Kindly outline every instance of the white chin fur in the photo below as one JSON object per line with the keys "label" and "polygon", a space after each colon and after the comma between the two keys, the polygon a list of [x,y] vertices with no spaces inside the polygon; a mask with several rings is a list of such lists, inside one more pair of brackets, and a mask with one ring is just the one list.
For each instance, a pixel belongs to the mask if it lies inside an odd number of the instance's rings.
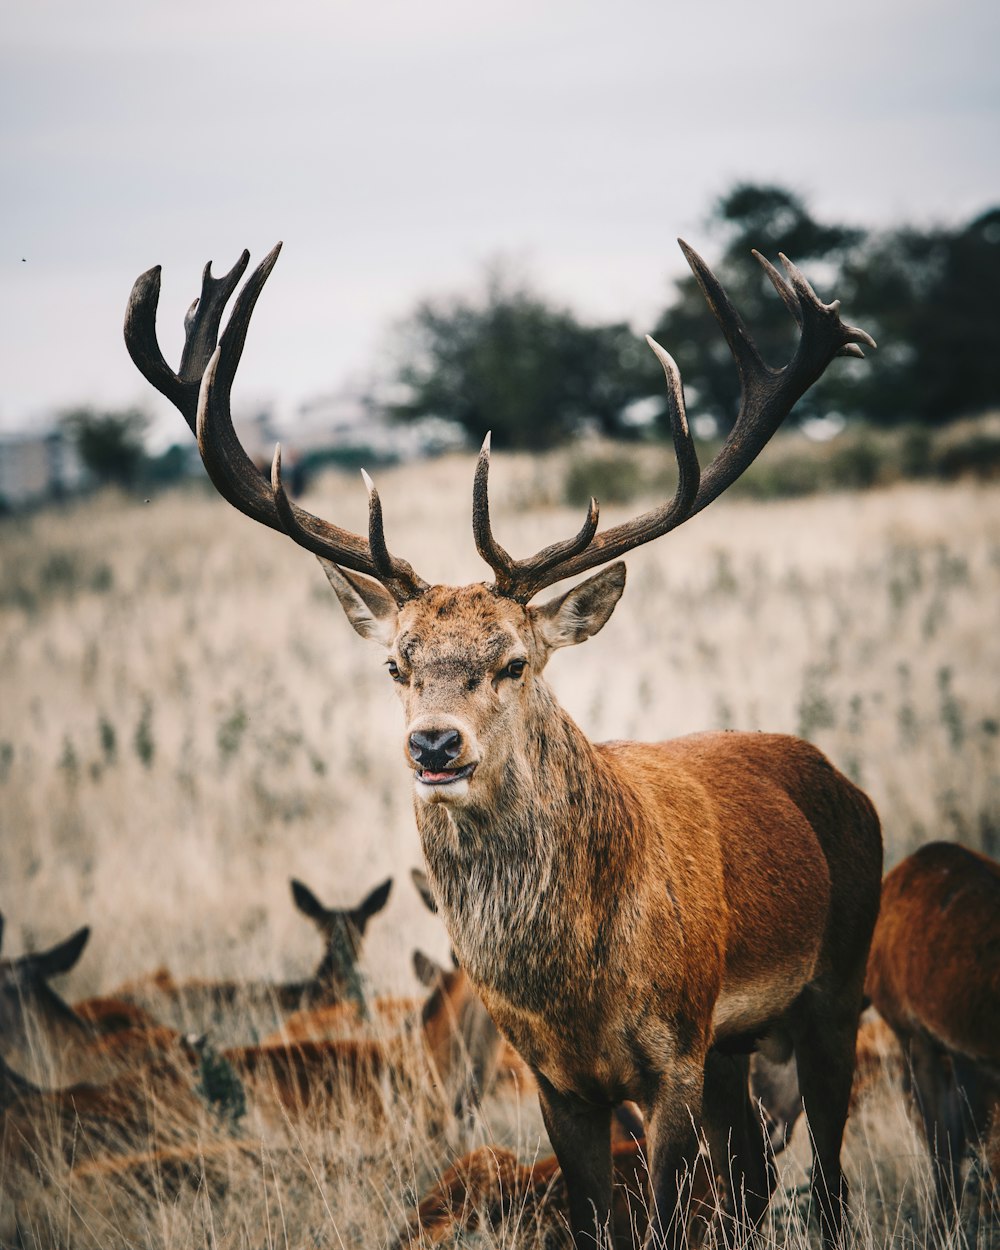
{"label": "white chin fur", "polygon": [[414,789],[417,797],[426,803],[451,802],[464,800],[468,796],[469,790],[469,778],[464,778],[445,784],[430,785],[422,782],[415,776],[414,781]]}

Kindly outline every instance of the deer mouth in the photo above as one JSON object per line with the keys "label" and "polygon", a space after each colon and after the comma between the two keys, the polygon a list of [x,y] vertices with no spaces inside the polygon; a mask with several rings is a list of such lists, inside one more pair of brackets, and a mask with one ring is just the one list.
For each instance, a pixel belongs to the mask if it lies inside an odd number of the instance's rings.
{"label": "deer mouth", "polygon": [[463,780],[469,780],[477,767],[476,763],[471,763],[461,767],[440,771],[433,771],[416,768],[416,778],[420,783],[430,786],[447,786]]}

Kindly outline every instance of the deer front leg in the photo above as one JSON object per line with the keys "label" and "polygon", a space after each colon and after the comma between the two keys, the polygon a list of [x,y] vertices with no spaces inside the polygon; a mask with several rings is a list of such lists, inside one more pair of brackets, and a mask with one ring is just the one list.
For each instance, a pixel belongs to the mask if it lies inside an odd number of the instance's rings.
{"label": "deer front leg", "polygon": [[570,1225],[576,1250],[611,1250],[610,1220],[612,1199],[611,1106],[590,1104],[575,1095],[559,1093],[541,1073],[536,1072],[541,1110],[548,1134],[562,1171],[568,1196]]}
{"label": "deer front leg", "polygon": [[697,1167],[704,1080],[704,1060],[687,1057],[662,1078],[648,1115],[647,1142],[651,1195],[650,1223],[645,1246],[650,1250],[679,1250],[685,1244],[688,1214]]}

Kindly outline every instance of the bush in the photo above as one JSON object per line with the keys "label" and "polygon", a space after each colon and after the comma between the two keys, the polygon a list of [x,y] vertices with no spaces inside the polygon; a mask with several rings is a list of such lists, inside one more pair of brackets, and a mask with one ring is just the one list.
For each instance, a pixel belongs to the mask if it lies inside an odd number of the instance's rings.
{"label": "bush", "polygon": [[572,459],[567,468],[564,481],[563,496],[566,503],[574,507],[586,507],[593,496],[601,503],[614,504],[628,503],[642,491],[643,477],[639,466],[634,457],[625,454],[611,455],[581,456]]}

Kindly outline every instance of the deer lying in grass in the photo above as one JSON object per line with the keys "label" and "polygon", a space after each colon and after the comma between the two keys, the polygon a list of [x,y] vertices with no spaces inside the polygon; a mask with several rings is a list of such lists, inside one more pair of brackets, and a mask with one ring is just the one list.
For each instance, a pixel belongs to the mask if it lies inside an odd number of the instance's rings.
{"label": "deer lying in grass", "polygon": [[[473,1232],[485,1226],[499,1236],[504,1222],[512,1219],[521,1236],[537,1234],[539,1243],[548,1245],[550,1237],[565,1231],[569,1212],[565,1182],[554,1154],[527,1165],[519,1164],[512,1150],[487,1145],[470,1152],[444,1173],[438,1183],[430,1189],[390,1247],[394,1250],[439,1243],[458,1231]],[[616,1142],[612,1149],[613,1181],[611,1223],[612,1245],[618,1250],[630,1250],[648,1228],[649,1198],[645,1142],[640,1139]],[[690,1245],[697,1246],[716,1207],[717,1182],[710,1176],[703,1156],[699,1155],[683,1189],[684,1221]]]}
{"label": "deer lying in grass", "polygon": [[961,1170],[967,1146],[985,1144],[988,1163],[995,1181],[1000,1175],[1000,863],[953,843],[935,842],[925,845],[889,872],[883,882],[881,908],[872,943],[866,989],[874,1004],[895,1032],[908,1061],[907,1071],[934,1165],[938,1219],[946,1226],[955,1219],[961,1187]]}
{"label": "deer lying in grass", "polygon": [[[14,959],[0,959],[0,1057],[27,1080],[46,1086],[107,1080],[140,1059],[146,1047],[147,1034],[155,1052],[158,1022],[142,1009],[114,998],[91,998],[71,1008],[49,983],[49,979],[67,973],[77,964],[91,932],[86,927],[44,951],[26,954]],[[3,920],[0,916],[0,943],[3,935]]]}
{"label": "deer lying in grass", "polygon": [[[370,482],[368,539],[314,516],[287,499],[278,448],[268,484],[239,443],[231,421],[230,394],[254,305],[279,253],[276,247],[244,284],[220,339],[221,316],[248,264],[248,253],[219,280],[205,267],[201,297],[190,309],[179,372],[167,366],[155,338],[160,269],[151,269],[136,281],[126,313],[125,342],[136,366],[181,412],[195,434],[210,478],[229,503],[317,555],[355,631],[380,646],[406,715],[403,752],[412,771],[416,814],[429,879],[459,960],[497,1024],[535,1072],[546,1125],[567,1182],[571,1225],[579,1248],[608,1223],[612,1204],[611,1107],[634,1099],[645,1111],[653,1197],[652,1240],[679,1240],[678,1179],[697,1150],[696,1126],[703,1125],[717,1158],[733,1158],[735,1209],[754,1225],[764,1214],[772,1184],[747,1087],[747,1052],[761,1046],[782,1057],[794,1051],[815,1150],[813,1188],[825,1239],[839,1237],[845,1189],[840,1161],[867,951],[878,905],[882,845],[877,817],[868,798],[809,744],[781,735],[719,733],[655,744],[591,743],[560,707],[541,673],[553,650],[582,642],[605,626],[625,586],[625,568],[617,557],[680,526],[716,499],[753,461],[796,402],[838,354],[858,356],[869,335],[840,321],[837,302],[825,306],[796,268],[783,258],[787,277],[757,257],[800,329],[792,360],[779,370],[765,364],[721,285],[699,256],[681,244],[737,363],[742,401],[731,434],[706,473],[701,474],[685,414],[680,376],[670,356],[649,340],[663,368],[680,481],[672,502],[599,534],[595,500],[578,535],[518,561],[493,536],[488,503],[489,440],[481,452],[474,485],[472,533],[496,580],[457,588],[429,584],[386,547],[380,498]],[[543,588],[611,561],[610,567],[539,606],[528,603]]]}
{"label": "deer lying in grass", "polygon": [[424,1002],[415,1026],[383,1040],[372,1038],[298,1041],[226,1048],[219,1053],[253,1092],[270,1093],[287,1112],[300,1115],[309,1108],[348,1098],[359,1100],[371,1098],[377,1109],[386,1085],[409,1092],[430,1082],[439,1086],[447,1105],[459,1103],[467,1082],[466,1063],[474,1039],[469,1034],[470,1023],[478,1018],[467,1009],[476,996],[468,977],[459,968],[436,976],[433,991]]}
{"label": "deer lying in grass", "polygon": [[116,1075],[101,1081],[76,1083],[56,1088],[41,1087],[19,1075],[0,1057],[0,1117],[3,1123],[3,1164],[28,1163],[50,1151],[63,1152],[68,1157],[129,1151],[156,1139],[190,1137],[204,1117],[206,1105],[196,1092],[191,1052],[171,1029],[148,1031],[142,1039],[141,1058],[132,1052],[119,1068]]}
{"label": "deer lying in grass", "polygon": [[[483,1221],[498,1234],[503,1221],[517,1215],[519,1225],[563,1226],[567,1215],[565,1185],[558,1174],[558,1161],[554,1155],[524,1166],[518,1163],[512,1150],[486,1145],[468,1154],[443,1173],[439,1182],[429,1190],[393,1244],[393,1250],[441,1241],[459,1231],[475,1231]],[[615,1173],[612,1227],[614,1246],[633,1247],[633,1233],[643,1233],[649,1215],[645,1147],[641,1124],[630,1129],[617,1120],[612,1123],[618,1135],[612,1150]],[[771,1064],[758,1052],[751,1063],[751,1093],[759,1104],[775,1156],[787,1148],[793,1128],[803,1108],[793,1059],[782,1065]],[[902,1071],[901,1056],[893,1034],[879,1015],[869,1012],[863,1017],[857,1040],[857,1063],[851,1099],[851,1110],[887,1079],[898,1079]],[[702,1225],[710,1218],[724,1181],[710,1176],[700,1155],[687,1204],[689,1239],[696,1241]]]}
{"label": "deer lying in grass", "polygon": [[324,955],[310,979],[286,982],[243,980],[176,980],[166,968],[123,985],[114,992],[119,998],[152,1008],[157,1015],[176,1019],[183,1023],[209,1024],[232,1012],[235,1007],[259,1004],[289,1012],[322,1004],[350,1003],[356,1016],[367,1009],[358,965],[368,923],[387,903],[392,884],[391,877],[370,892],[357,906],[350,908],[328,908],[299,880],[291,879],[292,896],[297,909],[316,925],[324,941]]}

